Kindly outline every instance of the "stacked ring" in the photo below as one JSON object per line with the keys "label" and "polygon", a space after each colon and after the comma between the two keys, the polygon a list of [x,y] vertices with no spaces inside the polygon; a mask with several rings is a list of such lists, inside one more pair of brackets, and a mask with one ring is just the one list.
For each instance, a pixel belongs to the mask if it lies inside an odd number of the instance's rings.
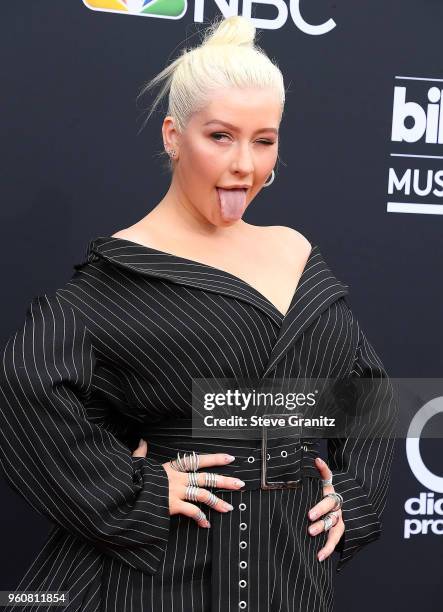
{"label": "stacked ring", "polygon": [[328,531],[333,525],[333,517],[332,515],[328,513],[322,517],[322,519],[324,522],[324,531]]}
{"label": "stacked ring", "polygon": [[329,493],[323,496],[324,498],[328,497],[332,497],[335,501],[335,505],[331,510],[331,511],[335,511],[342,508],[343,502],[343,498],[340,493],[334,492],[333,493]]}
{"label": "stacked ring", "polygon": [[184,453],[183,458],[181,457],[179,451],[177,454],[177,459],[170,461],[171,467],[176,470],[182,472],[193,471],[197,471],[199,467],[199,455],[192,451],[192,454]]}

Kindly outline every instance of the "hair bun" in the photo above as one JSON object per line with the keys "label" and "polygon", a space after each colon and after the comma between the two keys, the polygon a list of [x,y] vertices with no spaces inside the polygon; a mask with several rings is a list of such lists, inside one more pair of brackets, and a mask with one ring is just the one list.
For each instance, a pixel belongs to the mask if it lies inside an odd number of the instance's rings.
{"label": "hair bun", "polygon": [[224,19],[217,20],[209,27],[205,31],[205,36],[201,46],[224,45],[232,45],[253,47],[256,33],[256,29],[251,20],[241,16],[234,15]]}

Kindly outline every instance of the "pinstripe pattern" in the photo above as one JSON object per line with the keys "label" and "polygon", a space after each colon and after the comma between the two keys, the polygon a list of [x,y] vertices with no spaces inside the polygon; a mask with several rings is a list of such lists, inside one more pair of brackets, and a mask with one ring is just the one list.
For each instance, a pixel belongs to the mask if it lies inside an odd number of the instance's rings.
{"label": "pinstripe pattern", "polygon": [[[30,303],[22,326],[8,340],[2,355],[0,373],[0,460],[8,483],[35,509],[55,523],[48,539],[16,589],[70,591],[69,611],[222,612],[244,609],[259,612],[331,611],[333,606],[333,566],[331,557],[319,564],[315,556],[326,540],[325,533],[313,538],[307,532],[307,512],[323,495],[314,462],[314,445],[304,455],[299,445],[283,439],[273,440],[269,447],[268,479],[288,478],[299,467],[303,472],[302,488],[265,491],[256,485],[260,462],[260,441],[189,438],[184,430],[168,428],[163,424],[191,417],[191,378],[386,377],[383,367],[346,302],[347,286],[337,280],[314,245],[286,316],[252,286],[228,272],[118,238],[99,237],[89,243],[85,261],[78,264],[72,278],[52,295],[38,296]],[[385,505],[393,450],[393,438],[375,440],[361,438],[329,441],[328,452],[336,490],[343,494],[346,531],[340,543],[338,570],[360,549],[381,534],[380,516]],[[212,527],[204,530],[184,515],[168,516],[168,477],[161,464],[177,455],[178,449],[202,452],[229,452],[237,458],[232,464],[211,471],[240,476],[249,486],[243,491],[213,490],[235,508],[225,515],[203,505]],[[389,434],[393,429],[391,396],[382,396],[377,419]],[[149,440],[148,458],[133,458],[130,454],[142,434]],[[46,611],[43,604],[20,609]]]}

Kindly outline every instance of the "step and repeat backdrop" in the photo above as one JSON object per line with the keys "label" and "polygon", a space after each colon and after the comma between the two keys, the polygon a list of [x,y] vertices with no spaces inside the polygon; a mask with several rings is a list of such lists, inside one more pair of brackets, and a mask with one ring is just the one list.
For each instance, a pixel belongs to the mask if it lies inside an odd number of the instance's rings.
{"label": "step and repeat backdrop", "polygon": [[[257,225],[288,225],[302,232],[321,251],[336,276],[349,286],[349,299],[361,325],[391,376],[412,381],[443,377],[443,215],[443,57],[441,50],[443,3],[429,0],[357,0],[353,2],[314,0],[41,0],[34,2],[4,4],[0,23],[2,56],[1,245],[3,267],[1,339],[2,343],[21,322],[31,297],[54,290],[71,278],[73,265],[83,260],[88,242],[98,235],[107,236],[137,221],[160,201],[170,182],[163,164],[161,126],[166,107],[158,108],[144,128],[140,129],[155,93],[137,99],[141,87],[175,57],[183,47],[198,45],[205,27],[217,16],[245,15],[257,26],[257,42],[279,65],[285,77],[287,100],[280,133],[280,156],[274,183],[255,198],[243,219]],[[417,411],[409,416],[415,436],[398,435],[389,499],[385,509],[383,538],[362,550],[336,578],[336,609],[345,612],[381,610],[441,610],[440,589],[443,554],[443,446],[441,438],[431,434],[439,420],[443,421],[443,397],[438,392],[418,394]],[[0,590],[13,589],[46,539],[52,525],[2,482]]]}

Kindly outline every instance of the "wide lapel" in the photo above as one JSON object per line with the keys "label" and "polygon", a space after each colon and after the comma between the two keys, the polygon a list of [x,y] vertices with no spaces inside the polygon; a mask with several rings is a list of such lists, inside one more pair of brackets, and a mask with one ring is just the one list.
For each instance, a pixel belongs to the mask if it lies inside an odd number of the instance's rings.
{"label": "wide lapel", "polygon": [[[87,249],[86,256],[88,261],[97,261],[101,257],[120,267],[137,272],[141,274],[165,279],[171,282],[233,297],[253,305],[258,308],[280,326],[283,318],[276,308],[262,294],[249,284],[234,275],[214,267],[153,249],[128,240],[114,237],[104,237],[100,236],[90,242]],[[82,263],[73,267],[82,267]]]}
{"label": "wide lapel", "polygon": [[267,365],[262,375],[264,379],[283,357],[304,331],[334,302],[348,293],[348,287],[336,278],[328,267],[319,250],[318,246],[314,246],[301,277],[290,306],[283,320],[279,334],[273,348]]}

